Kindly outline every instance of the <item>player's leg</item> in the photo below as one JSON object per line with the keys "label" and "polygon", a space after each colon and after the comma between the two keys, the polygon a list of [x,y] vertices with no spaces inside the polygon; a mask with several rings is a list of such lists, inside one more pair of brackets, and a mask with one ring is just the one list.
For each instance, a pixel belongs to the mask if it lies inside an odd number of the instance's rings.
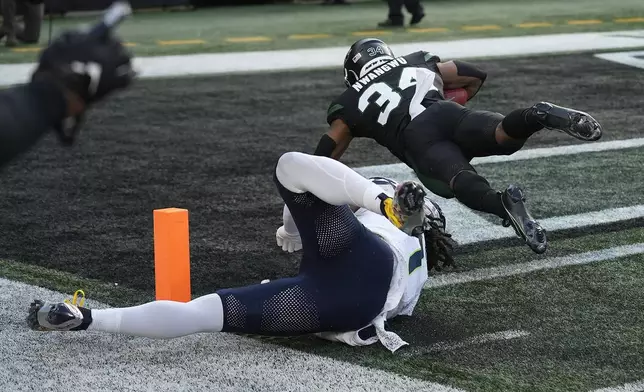
{"label": "player's leg", "polygon": [[318,242],[317,233],[320,223],[319,217],[343,222],[341,227],[356,226],[357,221],[347,205],[364,208],[387,217],[398,227],[402,227],[406,215],[410,215],[421,209],[424,201],[424,192],[412,183],[404,183],[396,193],[397,204],[384,193],[380,187],[339,162],[330,158],[294,152],[288,152],[280,157],[275,170],[275,181],[289,211],[284,213],[291,215],[302,239],[302,244],[306,251],[307,243],[312,250]]}
{"label": "player's leg", "polygon": [[222,302],[218,294],[209,294],[186,303],[170,301],[156,301],[137,306],[124,308],[90,309],[65,303],[46,303],[38,300],[32,303],[27,321],[30,327],[35,330],[56,330],[65,331],[94,330],[112,333],[117,333],[155,338],[173,338],[201,332],[221,332],[225,323]]}
{"label": "player's leg", "polygon": [[562,131],[580,140],[587,141],[595,141],[601,138],[602,132],[601,125],[591,116],[584,112],[564,107],[559,106],[546,102],[540,102],[529,108],[519,109],[513,111],[504,118],[498,132],[501,138],[505,136],[511,139],[526,139],[536,132],[544,128]]}
{"label": "player's leg", "polygon": [[546,103],[539,103],[530,108],[518,109],[505,116],[498,113],[486,111],[475,111],[467,109],[463,117],[454,128],[451,139],[470,157],[497,155],[510,155],[522,148],[527,139],[535,133],[545,128],[559,129],[581,140],[592,141],[601,138],[601,127],[594,119],[585,113]]}
{"label": "player's leg", "polygon": [[370,266],[359,270],[339,265],[342,260],[330,260],[332,264],[323,270],[316,271],[316,276],[301,275],[296,277],[275,280],[268,283],[221,290],[185,303],[170,301],[156,301],[137,306],[124,308],[90,309],[66,303],[47,303],[35,300],[31,307],[27,320],[31,329],[43,331],[73,331],[90,330],[154,338],[169,339],[199,333],[227,332],[273,336],[290,336],[329,331],[342,331],[358,329],[368,324],[382,309],[388,290],[392,272],[393,256],[385,244],[366,241],[361,246],[369,247],[370,254],[379,253],[374,257],[357,261]]}
{"label": "player's leg", "polygon": [[503,192],[497,192],[484,177],[478,174],[469,162],[471,156],[466,156],[462,148],[452,140],[452,133],[471,111],[452,103],[446,105],[432,106],[412,121],[405,131],[408,160],[421,179],[431,179],[430,185],[436,187],[436,183],[443,184],[443,188],[449,188],[460,202],[474,210],[495,214],[512,225],[519,236],[537,253],[543,253],[547,246],[545,232],[529,213],[524,204],[525,198],[522,191],[518,187],[511,185]]}

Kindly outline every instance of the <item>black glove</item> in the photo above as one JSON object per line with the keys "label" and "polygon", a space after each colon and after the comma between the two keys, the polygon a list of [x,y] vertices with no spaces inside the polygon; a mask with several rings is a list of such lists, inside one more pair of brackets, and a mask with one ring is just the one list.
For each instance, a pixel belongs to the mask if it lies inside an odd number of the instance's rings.
{"label": "black glove", "polygon": [[[32,76],[33,81],[47,80],[56,83],[67,93],[72,93],[83,101],[85,107],[103,98],[113,91],[127,87],[131,82],[135,74],[131,64],[131,56],[120,41],[108,35],[98,38],[82,31],[71,31],[63,34],[41,53],[38,67]],[[60,137],[63,142],[72,143],[80,127],[82,114],[75,117],[66,119],[57,128]]]}

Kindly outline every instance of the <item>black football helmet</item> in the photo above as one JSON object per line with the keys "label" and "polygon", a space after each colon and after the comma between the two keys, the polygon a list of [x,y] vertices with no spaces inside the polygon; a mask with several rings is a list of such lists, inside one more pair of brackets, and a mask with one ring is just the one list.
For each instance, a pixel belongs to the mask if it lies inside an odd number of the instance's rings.
{"label": "black football helmet", "polygon": [[394,56],[389,46],[381,40],[374,38],[366,38],[357,41],[352,45],[347,54],[344,61],[344,78],[346,86],[348,87],[357,82],[359,78],[363,76],[370,71],[388,61],[393,60]]}

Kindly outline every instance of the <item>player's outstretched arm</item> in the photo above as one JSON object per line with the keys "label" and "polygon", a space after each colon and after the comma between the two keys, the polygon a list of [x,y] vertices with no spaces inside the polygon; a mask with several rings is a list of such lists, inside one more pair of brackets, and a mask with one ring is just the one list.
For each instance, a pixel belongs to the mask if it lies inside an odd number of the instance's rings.
{"label": "player's outstretched arm", "polygon": [[483,84],[487,77],[487,73],[474,65],[465,61],[457,60],[452,61],[437,63],[437,65],[444,83],[445,90],[464,88],[468,94],[468,100],[475,96]]}
{"label": "player's outstretched arm", "polygon": [[330,157],[337,160],[341,157],[348,147],[353,137],[347,125],[340,119],[336,119],[331,124],[331,126],[327,133],[323,135],[318,144],[314,153],[314,155],[321,156]]}

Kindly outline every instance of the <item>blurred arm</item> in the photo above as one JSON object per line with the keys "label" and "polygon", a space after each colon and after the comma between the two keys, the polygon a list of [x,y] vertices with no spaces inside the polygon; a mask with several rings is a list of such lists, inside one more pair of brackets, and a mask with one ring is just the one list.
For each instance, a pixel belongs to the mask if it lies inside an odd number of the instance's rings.
{"label": "blurred arm", "polygon": [[49,82],[36,82],[11,88],[0,92],[0,166],[3,166],[18,155],[26,151],[39,140],[42,135],[65,118],[68,106],[65,95],[58,86]]}

